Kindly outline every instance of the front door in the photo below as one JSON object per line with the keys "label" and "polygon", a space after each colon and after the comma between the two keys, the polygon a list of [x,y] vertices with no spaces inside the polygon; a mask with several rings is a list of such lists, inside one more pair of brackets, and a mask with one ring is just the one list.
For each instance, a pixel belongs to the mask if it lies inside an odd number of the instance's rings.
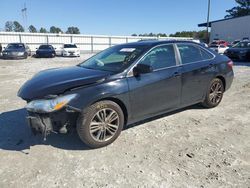
{"label": "front door", "polygon": [[138,63],[145,64],[152,66],[154,72],[142,74],[138,77],[131,76],[127,78],[130,92],[130,101],[133,117],[134,119],[139,120],[145,119],[154,115],[159,114],[168,110],[176,108],[180,104],[181,88],[181,75],[179,71],[179,68],[176,64],[176,56],[174,48],[172,44],[167,45],[163,45],[154,48]]}

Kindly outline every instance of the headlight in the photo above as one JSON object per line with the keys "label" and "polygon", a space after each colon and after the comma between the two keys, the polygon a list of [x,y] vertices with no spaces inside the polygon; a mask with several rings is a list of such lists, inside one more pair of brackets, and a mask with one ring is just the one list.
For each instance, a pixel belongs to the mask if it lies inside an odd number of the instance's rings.
{"label": "headlight", "polygon": [[69,95],[61,96],[54,99],[50,99],[46,100],[47,99],[36,100],[32,101],[27,104],[25,108],[29,111],[43,113],[47,113],[59,110],[66,106],[69,102],[75,98],[76,98],[77,95],[75,94],[71,94]]}

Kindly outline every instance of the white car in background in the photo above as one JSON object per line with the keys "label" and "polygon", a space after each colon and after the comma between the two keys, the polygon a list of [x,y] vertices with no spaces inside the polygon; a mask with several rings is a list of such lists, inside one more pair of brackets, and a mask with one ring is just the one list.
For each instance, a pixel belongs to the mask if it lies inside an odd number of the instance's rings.
{"label": "white car in background", "polygon": [[62,48],[62,56],[65,57],[80,57],[80,49],[74,44],[64,44]]}
{"label": "white car in background", "polygon": [[224,52],[230,47],[223,45],[211,45],[209,48],[215,51],[220,54],[224,54]]}

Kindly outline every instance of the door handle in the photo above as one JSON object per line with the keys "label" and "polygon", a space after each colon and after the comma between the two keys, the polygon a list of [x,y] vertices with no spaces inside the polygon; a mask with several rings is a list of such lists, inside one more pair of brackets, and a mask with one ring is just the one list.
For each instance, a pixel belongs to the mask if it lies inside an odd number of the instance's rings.
{"label": "door handle", "polygon": [[180,73],[178,72],[174,72],[173,76],[176,77],[180,76]]}

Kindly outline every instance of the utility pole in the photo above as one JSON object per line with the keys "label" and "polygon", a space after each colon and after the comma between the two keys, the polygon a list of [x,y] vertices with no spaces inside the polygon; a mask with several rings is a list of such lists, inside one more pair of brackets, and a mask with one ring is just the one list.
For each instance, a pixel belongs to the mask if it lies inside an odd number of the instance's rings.
{"label": "utility pole", "polygon": [[209,26],[210,12],[210,8],[211,0],[208,0],[208,6],[207,19],[207,43],[209,43]]}
{"label": "utility pole", "polygon": [[25,8],[21,9],[23,20],[24,26],[24,30],[27,31],[27,11],[26,4],[25,2],[24,7]]}

